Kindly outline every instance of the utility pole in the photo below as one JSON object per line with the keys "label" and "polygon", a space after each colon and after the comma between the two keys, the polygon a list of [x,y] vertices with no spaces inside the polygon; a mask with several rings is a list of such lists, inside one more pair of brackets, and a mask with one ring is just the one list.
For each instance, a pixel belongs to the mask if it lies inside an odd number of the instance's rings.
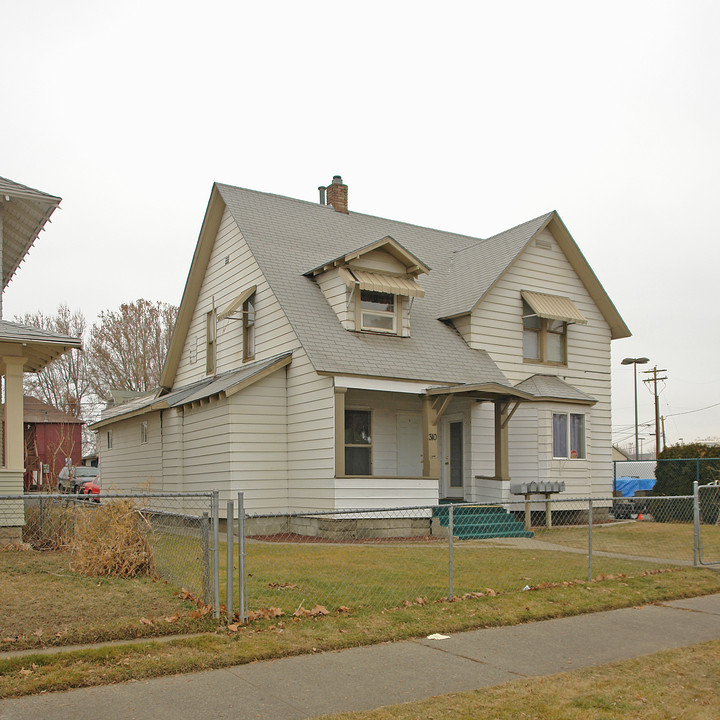
{"label": "utility pole", "polygon": [[[656,365],[652,370],[642,372],[645,374],[652,374],[652,377],[642,381],[647,384],[653,383],[653,388],[655,411],[655,430],[656,452],[656,460],[661,451],[660,445],[661,441],[660,428],[659,401],[657,386],[657,382],[667,380],[667,377],[658,377],[658,373],[668,372],[666,369],[658,369]],[[663,448],[664,446],[664,422],[663,424]]]}

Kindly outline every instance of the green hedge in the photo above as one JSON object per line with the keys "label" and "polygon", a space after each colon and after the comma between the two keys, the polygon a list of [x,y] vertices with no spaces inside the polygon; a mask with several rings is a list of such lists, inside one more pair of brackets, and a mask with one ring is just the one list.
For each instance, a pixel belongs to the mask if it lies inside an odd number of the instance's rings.
{"label": "green hedge", "polygon": [[[698,481],[700,485],[706,485],[718,481],[720,477],[720,448],[699,443],[666,447],[659,455],[655,474],[657,481],[652,495],[663,496],[693,495],[693,482]],[[674,521],[691,522],[693,517],[693,501],[690,499],[676,502],[671,512],[669,507],[663,507],[663,501],[655,501],[650,503],[650,510],[657,521],[664,522]],[[720,491],[716,493],[701,493],[700,513],[702,523],[713,523],[717,521],[720,501]]]}

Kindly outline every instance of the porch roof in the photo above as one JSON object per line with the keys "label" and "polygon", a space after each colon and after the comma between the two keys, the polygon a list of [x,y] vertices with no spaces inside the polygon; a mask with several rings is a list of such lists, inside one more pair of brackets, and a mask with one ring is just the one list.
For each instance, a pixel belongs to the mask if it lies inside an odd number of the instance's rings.
{"label": "porch roof", "polygon": [[430,387],[426,389],[425,394],[429,396],[456,394],[463,394],[480,399],[495,399],[511,397],[519,401],[532,401],[536,398],[531,394],[517,388],[509,387],[495,383],[481,383],[477,384],[466,384],[454,386],[442,386]]}

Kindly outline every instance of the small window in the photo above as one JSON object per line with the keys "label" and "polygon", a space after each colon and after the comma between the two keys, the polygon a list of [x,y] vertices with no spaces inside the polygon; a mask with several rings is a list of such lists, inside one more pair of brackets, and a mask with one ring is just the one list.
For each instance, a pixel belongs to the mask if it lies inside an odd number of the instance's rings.
{"label": "small window", "polygon": [[206,373],[211,374],[215,372],[216,368],[216,321],[215,310],[207,313],[206,320]]}
{"label": "small window", "polygon": [[553,413],[553,457],[558,458],[585,459],[585,416],[581,414],[569,413]]}
{"label": "small window", "polygon": [[360,330],[397,334],[397,309],[396,296],[390,293],[362,290],[360,296]]}
{"label": "small window", "polygon": [[106,434],[106,443],[107,449],[111,449],[112,447],[112,430],[108,430]]}
{"label": "small window", "polygon": [[561,364],[567,364],[567,322],[538,317],[528,303],[523,300],[523,355],[525,360],[544,363]]}
{"label": "small window", "polygon": [[372,469],[371,410],[362,410],[346,409],[345,414],[345,475],[372,475]]}
{"label": "small window", "polygon": [[140,427],[140,440],[141,444],[146,444],[148,441],[148,425],[147,421],[142,421]]}
{"label": "small window", "polygon": [[248,361],[254,359],[255,353],[255,294],[253,293],[243,304],[243,311],[242,315],[243,321],[243,360]]}

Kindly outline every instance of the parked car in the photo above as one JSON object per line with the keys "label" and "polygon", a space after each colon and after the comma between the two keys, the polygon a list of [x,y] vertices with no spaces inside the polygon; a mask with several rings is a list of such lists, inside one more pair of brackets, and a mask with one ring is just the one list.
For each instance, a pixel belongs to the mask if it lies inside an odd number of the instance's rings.
{"label": "parked car", "polygon": [[58,488],[60,492],[72,493],[76,494],[80,493],[84,493],[84,485],[91,483],[97,487],[97,491],[91,491],[95,494],[99,494],[100,473],[98,467],[80,466],[69,467],[63,467],[58,476]]}

